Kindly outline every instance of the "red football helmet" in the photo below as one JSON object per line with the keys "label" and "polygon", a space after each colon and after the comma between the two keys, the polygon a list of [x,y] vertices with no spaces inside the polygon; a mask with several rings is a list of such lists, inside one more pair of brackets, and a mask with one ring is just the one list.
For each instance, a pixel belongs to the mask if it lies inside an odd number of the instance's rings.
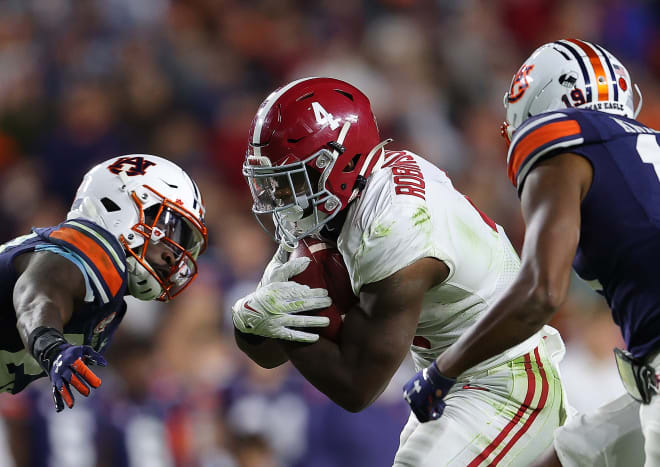
{"label": "red football helmet", "polygon": [[275,239],[290,247],[294,247],[299,239],[317,232],[351,202],[364,186],[367,178],[376,164],[386,141],[381,143],[377,124],[367,97],[355,87],[343,81],[327,78],[304,78],[292,82],[270,94],[261,105],[251,125],[248,147],[243,169],[254,199],[253,211],[264,228],[260,215],[272,215]]}

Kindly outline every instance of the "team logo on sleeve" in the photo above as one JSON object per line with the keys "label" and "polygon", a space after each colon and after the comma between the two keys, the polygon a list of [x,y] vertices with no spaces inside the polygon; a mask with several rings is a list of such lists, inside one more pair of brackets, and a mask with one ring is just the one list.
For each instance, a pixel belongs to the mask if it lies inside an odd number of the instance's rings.
{"label": "team logo on sleeve", "polygon": [[529,74],[534,67],[534,65],[523,65],[520,69],[516,74],[513,79],[509,93],[507,98],[509,103],[513,103],[517,101],[522,97],[529,86]]}
{"label": "team logo on sleeve", "polygon": [[143,157],[136,156],[134,157],[120,157],[112,164],[108,168],[113,174],[118,174],[122,171],[125,171],[128,176],[145,175],[147,169],[155,164],[154,162],[147,160]]}

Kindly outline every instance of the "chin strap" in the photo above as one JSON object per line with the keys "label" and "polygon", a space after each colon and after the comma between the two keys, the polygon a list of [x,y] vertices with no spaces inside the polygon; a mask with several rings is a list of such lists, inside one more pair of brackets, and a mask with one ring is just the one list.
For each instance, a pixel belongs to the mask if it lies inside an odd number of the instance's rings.
{"label": "chin strap", "polygon": [[127,258],[128,288],[131,295],[140,300],[149,301],[159,298],[163,293],[162,287],[156,278],[135,258],[129,254]]}

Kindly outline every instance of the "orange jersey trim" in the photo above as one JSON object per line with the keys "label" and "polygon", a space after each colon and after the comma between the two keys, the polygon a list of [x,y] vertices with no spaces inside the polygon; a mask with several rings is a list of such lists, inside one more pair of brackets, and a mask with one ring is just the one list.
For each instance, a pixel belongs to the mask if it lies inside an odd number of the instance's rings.
{"label": "orange jersey trim", "polygon": [[516,145],[513,151],[508,168],[508,177],[516,187],[516,176],[520,167],[529,154],[538,148],[554,140],[569,136],[577,135],[581,133],[581,129],[578,123],[574,120],[567,120],[543,125],[524,136]]}
{"label": "orange jersey trim", "polygon": [[50,236],[67,242],[71,244],[83,252],[93,263],[99,271],[107,285],[112,295],[114,297],[121,287],[123,280],[115,267],[111,257],[106,252],[102,247],[89,237],[72,228],[64,226],[51,233]]}
{"label": "orange jersey trim", "polygon": [[598,101],[604,101],[609,100],[609,91],[608,80],[603,66],[601,60],[590,45],[582,41],[575,39],[568,39],[568,41],[580,47],[587,55],[594,69],[598,91]]}

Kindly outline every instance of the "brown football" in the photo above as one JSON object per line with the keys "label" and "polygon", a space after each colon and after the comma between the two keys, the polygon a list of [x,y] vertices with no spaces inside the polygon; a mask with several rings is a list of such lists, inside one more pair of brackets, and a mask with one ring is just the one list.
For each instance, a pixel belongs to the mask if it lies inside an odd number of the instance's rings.
{"label": "brown football", "polygon": [[291,258],[304,256],[311,259],[309,266],[301,273],[290,279],[313,288],[326,288],[333,302],[331,306],[324,309],[311,311],[320,316],[327,316],[330,320],[329,326],[325,328],[313,328],[323,336],[337,342],[343,321],[344,314],[349,311],[351,307],[357,303],[358,299],[353,293],[348,272],[341,254],[334,245],[310,237],[300,240],[297,247],[291,254]]}

